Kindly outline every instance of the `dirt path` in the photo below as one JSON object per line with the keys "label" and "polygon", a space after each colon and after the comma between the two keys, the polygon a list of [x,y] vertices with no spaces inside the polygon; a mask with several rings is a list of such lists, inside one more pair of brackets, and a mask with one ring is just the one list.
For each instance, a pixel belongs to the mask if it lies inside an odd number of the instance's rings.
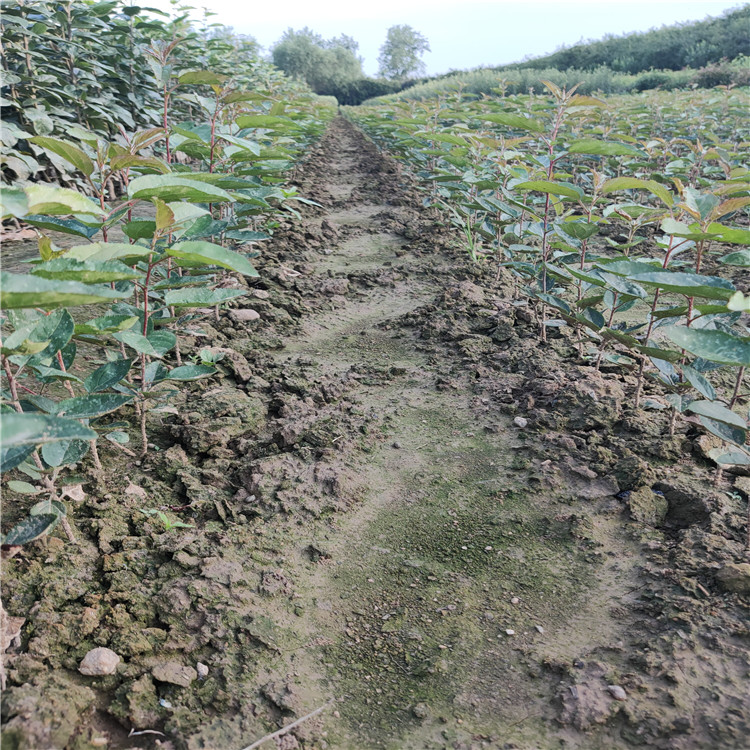
{"label": "dirt path", "polygon": [[[300,225],[291,223],[275,239],[249,303],[262,316],[252,328],[228,315],[207,337],[229,351],[226,379],[187,399],[178,417],[153,418],[158,448],[144,466],[123,465],[120,478],[86,488],[99,500],[78,518],[87,539],[76,556],[55,539],[44,555],[14,561],[5,606],[34,625],[11,661],[4,716],[17,747],[93,748],[105,736],[110,747],[239,748],[333,699],[335,703],[276,744],[281,749],[583,748],[744,748],[748,729],[746,599],[717,585],[715,572],[741,556],[743,492],[718,495],[706,484],[706,468],[683,456],[689,436],[666,437],[662,415],[644,419],[627,409],[628,374],[600,373],[574,359],[563,338],[541,347],[528,308],[513,302],[492,268],[471,266],[454,237],[421,202],[405,176],[349,123],[337,119],[301,173],[303,192],[323,205]],[[148,497],[192,511],[196,530],[167,534],[137,513]],[[119,674],[91,682],[74,669],[92,645],[111,646],[124,660]],[[165,732],[128,739],[116,720],[129,727]],[[207,677],[191,671],[199,661],[208,667]]]}
{"label": "dirt path", "polygon": [[[552,728],[540,730],[538,718],[553,719],[555,688],[528,674],[529,655],[571,662],[623,628],[608,611],[632,583],[632,565],[610,564],[600,584],[583,586],[589,563],[566,528],[550,533],[549,514],[557,499],[547,493],[531,494],[516,464],[527,443],[508,415],[486,419],[481,406],[490,400],[477,395],[456,357],[445,347],[424,347],[413,330],[400,326],[401,317],[440,296],[452,281],[430,272],[436,259],[402,252],[410,243],[389,228],[399,213],[365,187],[369,158],[357,133],[341,123],[334,131],[328,172],[337,183],[331,195],[348,203],[346,209],[328,211],[326,221],[348,235],[315,268],[354,285],[394,268],[397,277],[359,291],[339,309],[306,318],[299,336],[288,341],[280,356],[301,352],[328,375],[351,367],[383,373],[374,383],[360,382],[355,396],[364,409],[378,412],[387,438],[358,465],[362,502],[335,523],[325,541],[330,562],[317,571],[295,577],[314,605],[306,627],[311,631],[344,634],[321,655],[334,666],[325,683],[339,699],[342,723],[330,732],[335,747],[439,747],[446,742],[554,736]],[[611,524],[599,524],[603,543],[621,559],[634,551]],[[459,295],[484,295],[478,287],[467,281],[455,288]],[[499,296],[485,299],[490,310],[503,302]]]}

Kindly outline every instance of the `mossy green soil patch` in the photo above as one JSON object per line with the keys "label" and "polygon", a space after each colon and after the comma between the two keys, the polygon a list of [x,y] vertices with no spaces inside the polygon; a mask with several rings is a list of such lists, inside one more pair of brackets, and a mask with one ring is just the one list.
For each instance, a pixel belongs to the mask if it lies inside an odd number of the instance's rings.
{"label": "mossy green soil patch", "polygon": [[569,523],[549,520],[556,499],[531,492],[511,466],[513,454],[509,440],[483,433],[477,438],[469,410],[460,406],[460,397],[434,394],[425,405],[404,407],[393,420],[392,444],[377,455],[366,471],[370,495],[382,507],[364,523],[355,517],[343,523],[360,530],[343,538],[354,539],[342,553],[340,564],[330,568],[327,587],[339,601],[341,637],[325,654],[334,667],[332,682],[345,692],[339,710],[351,733],[339,735],[340,746],[403,748],[439,746],[447,740],[509,736],[508,728],[527,719],[527,708],[541,687],[528,677],[529,663],[524,654],[545,631],[585,603],[589,589],[584,583],[589,565],[585,540],[575,538]]}

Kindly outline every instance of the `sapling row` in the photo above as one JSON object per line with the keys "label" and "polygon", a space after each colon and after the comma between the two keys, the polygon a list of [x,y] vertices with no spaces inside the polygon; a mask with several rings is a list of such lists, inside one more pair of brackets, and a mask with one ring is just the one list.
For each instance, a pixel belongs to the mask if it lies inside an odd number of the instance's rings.
{"label": "sapling row", "polygon": [[[148,53],[162,92],[162,118],[157,126],[113,136],[74,125],[64,135],[32,136],[29,141],[79,174],[81,190],[34,182],[19,183],[3,190],[3,218],[12,217],[38,230],[39,254],[27,274],[2,273],[0,300],[4,321],[1,350],[3,430],[0,469],[22,473],[36,485],[13,480],[12,490],[26,485],[47,495],[3,540],[4,544],[21,545],[50,532],[59,522],[73,538],[58,485],[62,470],[91,456],[94,470],[102,474],[105,457],[100,455],[101,440],[131,456],[128,409],[134,410],[142,457],[149,451],[148,416],[168,406],[182,384],[216,374],[215,362],[198,354],[195,362],[184,363],[185,338],[194,334],[201,319],[248,292],[247,281],[259,277],[251,260],[270,236],[267,230],[282,215],[297,215],[293,203],[305,199],[284,186],[284,175],[333,115],[329,107],[294,85],[249,91],[236,87],[228,76],[203,70],[180,70],[173,59],[180,42],[155,43]],[[175,116],[172,107],[177,98],[188,100],[200,119],[184,121]],[[49,233],[58,231],[80,241],[71,248],[57,248]],[[111,202],[107,186],[114,179],[127,187],[124,199]],[[101,363],[84,376],[80,351]],[[95,316],[85,315],[89,305],[97,305]]]}
{"label": "sapling row", "polygon": [[[731,279],[750,264],[750,232],[743,226],[750,200],[750,170],[743,157],[750,133],[746,116],[747,94],[735,90],[603,99],[578,94],[547,81],[544,95],[470,98],[460,92],[424,102],[382,101],[350,113],[378,142],[410,167],[425,189],[425,203],[439,206],[465,234],[467,251],[474,262],[494,263],[511,275],[515,298],[526,297],[536,309],[540,338],[545,342],[550,328],[572,327],[580,355],[599,368],[605,360],[635,372],[634,405],[671,409],[671,432],[679,415],[688,415],[721,441],[710,454],[718,466],[750,464],[748,447],[744,374],[750,362],[750,336],[742,314],[748,310],[746,299]],[[657,380],[666,391],[665,399],[642,399],[645,380]]]}

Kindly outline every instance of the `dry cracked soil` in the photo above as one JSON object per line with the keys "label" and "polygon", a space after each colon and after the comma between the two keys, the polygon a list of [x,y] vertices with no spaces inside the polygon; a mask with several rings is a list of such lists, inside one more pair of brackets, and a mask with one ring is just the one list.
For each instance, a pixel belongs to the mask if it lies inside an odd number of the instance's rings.
{"label": "dry cracked soil", "polygon": [[[68,480],[77,546],[54,536],[5,561],[3,590],[6,687],[3,697],[3,748],[35,750],[109,748],[240,750],[315,710],[324,709],[262,747],[346,750],[628,748],[741,750],[750,746],[748,576],[745,546],[748,478],[728,476],[715,485],[696,425],[685,423],[670,437],[667,415],[633,410],[634,375],[611,365],[596,371],[562,333],[540,342],[533,312],[490,263],[472,265],[453,231],[423,204],[408,175],[345,119],[336,119],[297,172],[298,185],[321,205],[281,227],[258,259],[260,274],[240,303],[200,329],[192,343],[221,351],[221,376],[196,383],[171,410],[150,413],[151,450],[143,462],[121,454],[104,456],[107,477],[85,466]],[[114,675],[80,675],[80,660],[94,647],[107,647],[121,657]],[[140,510],[154,507],[193,527],[168,529]],[[4,525],[26,502],[7,493]]]}

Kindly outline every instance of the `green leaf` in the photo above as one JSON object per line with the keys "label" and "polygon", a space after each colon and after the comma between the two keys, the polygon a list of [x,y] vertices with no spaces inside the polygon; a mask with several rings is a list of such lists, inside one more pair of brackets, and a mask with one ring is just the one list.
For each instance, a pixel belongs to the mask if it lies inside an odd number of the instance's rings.
{"label": "green leaf", "polygon": [[96,335],[116,332],[132,328],[134,324],[138,321],[138,317],[119,314],[109,314],[93,319],[85,323],[75,325],[75,335],[85,334]]}
{"label": "green leaf", "polygon": [[196,264],[215,265],[253,277],[259,277],[258,273],[245,256],[208,242],[196,240],[181,242],[166,250],[167,255]]}
{"label": "green leaf", "polygon": [[668,217],[663,220],[660,225],[661,230],[666,234],[696,241],[716,238],[715,234],[703,232],[697,223],[690,225],[680,222]]}
{"label": "green leaf", "polygon": [[36,503],[29,511],[30,515],[34,516],[41,515],[46,513],[53,514],[63,517],[67,516],[67,510],[65,506],[61,501],[55,500],[43,500]]}
{"label": "green leaf", "polygon": [[571,311],[570,306],[563,300],[547,293],[537,292],[536,296],[545,303],[570,315]]}
{"label": "green leaf", "polygon": [[47,443],[73,439],[88,440],[96,439],[96,433],[75,420],[36,413],[4,413],[2,420],[2,444],[4,449],[19,446],[35,446]]}
{"label": "green leaf", "polygon": [[710,401],[716,400],[717,396],[715,389],[702,373],[687,365],[683,365],[682,370],[685,377],[692,386],[703,396]]}
{"label": "green leaf", "polygon": [[750,296],[745,297],[741,291],[738,291],[731,296],[726,306],[729,311],[740,312],[750,312]]}
{"label": "green leaf", "polygon": [[609,261],[605,259],[600,259],[595,265],[596,267],[615,274],[625,276],[631,276],[637,274],[650,272],[661,268],[661,263],[653,264],[637,260],[615,260]]}
{"label": "green leaf", "polygon": [[723,256],[719,258],[719,262],[730,265],[746,267],[750,267],[750,250],[743,249]]}
{"label": "green leaf", "polygon": [[750,454],[738,447],[725,448],[713,448],[708,453],[709,457],[719,465],[750,466]]}
{"label": "green leaf", "polygon": [[34,450],[34,445],[23,445],[10,447],[3,445],[0,448],[0,472],[4,473],[20,465]]}
{"label": "green leaf", "polygon": [[663,362],[675,363],[680,361],[681,357],[679,353],[674,351],[652,346],[643,345],[638,343],[632,346],[632,349],[641,353],[649,357],[653,360],[660,360]]}
{"label": "green leaf", "polygon": [[257,184],[248,179],[237,177],[233,175],[219,172],[212,173],[204,172],[187,172],[174,174],[176,178],[184,180],[187,179],[212,185],[227,190],[233,189],[256,188]]}
{"label": "green leaf", "polygon": [[639,149],[623,143],[617,142],[600,141],[595,139],[580,139],[572,142],[567,149],[570,154],[582,154],[604,156],[618,156],[623,155],[641,157],[646,157],[645,153]]}
{"label": "green leaf", "polygon": [[38,494],[41,490],[28,483],[23,481],[14,480],[7,483],[8,488],[13,491],[20,494],[27,494],[31,495]]}
{"label": "green leaf", "polygon": [[3,219],[11,217],[20,218],[26,215],[29,210],[29,205],[26,193],[22,189],[4,186],[0,194],[0,208]]}
{"label": "green leaf", "polygon": [[99,262],[90,260],[84,261],[65,256],[35,266],[31,272],[34,276],[38,276],[49,279],[79,281],[85,283],[100,283],[134,279],[143,277],[142,273],[116,261]]}
{"label": "green leaf", "polygon": [[224,236],[228,239],[234,239],[245,243],[268,240],[272,236],[265,232],[261,232],[244,229],[232,230],[225,232]]}
{"label": "green leaf", "polygon": [[616,274],[613,274],[606,271],[600,271],[599,274],[608,286],[620,294],[643,299],[649,295],[637,284]]}
{"label": "green leaf", "polygon": [[707,229],[708,232],[716,235],[716,239],[725,243],[734,244],[750,245],[750,230],[739,228],[725,226],[719,223],[710,223]]}
{"label": "green leaf", "polygon": [[660,199],[663,203],[669,207],[674,206],[674,199],[671,193],[664,186],[657,182],[652,180],[645,180],[629,177],[617,177],[606,181],[602,187],[602,194],[624,190],[632,189],[645,190],[651,193]]}
{"label": "green leaf", "polygon": [[667,337],[678,346],[696,356],[721,364],[739,366],[750,366],[750,343],[735,336],[721,331],[689,328],[681,326],[675,326],[662,329]]}
{"label": "green leaf", "polygon": [[84,261],[104,262],[108,261],[121,260],[128,262],[134,262],[141,258],[147,257],[152,252],[150,248],[137,244],[96,242],[85,245],[76,246],[66,251],[63,257]]}
{"label": "green leaf", "polygon": [[29,338],[33,330],[33,326],[25,326],[3,339],[0,349],[1,353],[7,356],[16,355],[29,356],[43,351],[48,346],[48,340],[39,341]]}
{"label": "green leaf", "polygon": [[175,334],[170,331],[165,330],[156,330],[148,335],[148,341],[159,356],[163,356],[177,345],[177,338]]}
{"label": "green leaf", "polygon": [[576,314],[575,318],[594,331],[598,331],[606,325],[606,321],[603,315],[595,308],[585,307],[580,314]]}
{"label": "green leaf", "polygon": [[151,239],[156,231],[156,224],[154,220],[135,219],[124,224],[122,229],[125,235],[134,240],[143,239]]}
{"label": "green leaf", "polygon": [[247,290],[221,289],[217,289],[213,290],[204,288],[185,288],[166,292],[164,299],[165,304],[169,306],[184,307],[198,307],[211,306],[222,303],[240,296],[247,294]]}
{"label": "green leaf", "polygon": [[55,368],[37,364],[31,364],[30,366],[39,377],[42,382],[49,382],[53,380],[65,380],[79,383],[83,382],[76,376],[68,372]]}
{"label": "green leaf", "polygon": [[739,415],[729,409],[719,402],[706,400],[700,401],[692,401],[687,409],[697,415],[705,416],[717,421],[732,425],[741,429],[747,429],[747,422]]}
{"label": "green leaf", "polygon": [[498,113],[494,114],[483,114],[479,117],[484,121],[507,126],[511,128],[541,133],[545,131],[545,125],[538,121],[520,115],[509,113]]}
{"label": "green leaf", "polygon": [[116,410],[133,399],[133,396],[128,395],[104,393],[91,393],[87,395],[66,399],[58,403],[57,408],[58,415],[76,419],[90,419]]}
{"label": "green leaf", "polygon": [[3,545],[16,546],[27,544],[38,539],[52,531],[60,520],[60,515],[56,513],[32,515],[12,528],[5,536],[2,541]]}
{"label": "green leaf", "polygon": [[127,375],[132,365],[132,360],[126,359],[119,359],[107,363],[98,368],[87,377],[84,382],[84,387],[88,393],[93,393],[106,390],[124,379]]}
{"label": "green leaf", "polygon": [[583,197],[583,191],[569,186],[554,182],[543,180],[536,180],[519,183],[513,186],[513,189],[520,190],[532,190],[550,194],[560,195],[578,200]]}
{"label": "green leaf", "polygon": [[203,365],[183,365],[172,369],[167,375],[167,379],[171,380],[186,381],[195,380],[212,375],[217,372],[216,368]]}
{"label": "green leaf", "polygon": [[75,464],[83,458],[88,452],[90,448],[90,443],[85,441],[75,440],[46,444],[41,447],[41,451],[42,457],[47,464],[52,467]]}
{"label": "green leaf", "polygon": [[71,164],[88,177],[94,172],[94,164],[86,153],[72,143],[61,139],[44,136],[36,136],[28,139],[30,142],[42,147],[46,150],[56,154]]}
{"label": "green leaf", "polygon": [[246,139],[228,135],[223,133],[218,136],[223,140],[256,156],[259,156],[261,152],[261,147],[259,143]]}
{"label": "green leaf", "polygon": [[287,118],[268,115],[241,115],[236,118],[236,123],[241,129],[252,128],[258,128],[278,130],[282,130],[299,127],[295,123]]}
{"label": "green leaf", "polygon": [[179,75],[178,80],[179,84],[195,84],[202,85],[221,86],[227,80],[227,76],[221,75],[208,71],[190,71]]}
{"label": "green leaf", "polygon": [[29,213],[34,214],[60,215],[81,214],[88,214],[100,217],[106,215],[106,211],[90,199],[71,189],[58,187],[47,184],[35,184],[24,187],[28,199]]}
{"label": "green leaf", "polygon": [[127,433],[119,430],[114,431],[110,432],[105,435],[106,439],[112,442],[117,444],[122,445],[129,443],[129,437]]}
{"label": "green leaf", "polygon": [[721,439],[739,446],[744,446],[746,438],[746,430],[740,428],[702,415],[697,416],[702,425],[710,432]]}
{"label": "green leaf", "polygon": [[133,348],[136,352],[159,358],[163,358],[164,354],[175,346],[177,340],[175,335],[168,331],[155,331],[147,337],[134,331],[122,331],[114,334],[114,338]]}
{"label": "green leaf", "polygon": [[158,198],[165,202],[185,200],[189,202],[204,203],[232,202],[234,200],[231,195],[222,189],[196,180],[178,178],[173,174],[167,175],[148,175],[137,178],[128,185],[128,196],[132,199],[139,199],[150,200]]}
{"label": "green leaf", "polygon": [[110,161],[110,168],[114,171],[119,171],[130,168],[138,168],[147,171],[155,171],[162,174],[167,174],[171,171],[169,165],[157,157],[148,157],[130,154],[123,154],[113,157]]}
{"label": "green leaf", "polygon": [[652,272],[635,274],[629,277],[630,280],[643,285],[657,287],[664,291],[682,294],[689,296],[728,301],[736,290],[733,284],[727,280],[722,278],[684,272],[654,271]]}
{"label": "green leaf", "polygon": [[0,308],[5,309],[34,308],[53,309],[59,307],[80,305],[105,302],[130,296],[125,293],[121,293],[104,286],[85,285],[79,282],[51,280],[29,275],[21,275],[2,272],[0,276]]}
{"label": "green leaf", "polygon": [[41,229],[49,231],[55,231],[70,235],[83,237],[89,239],[99,231],[99,226],[90,226],[76,219],[70,218],[62,218],[56,217],[30,214],[22,217],[24,222]]}
{"label": "green leaf", "polygon": [[175,217],[174,213],[171,209],[165,202],[158,198],[154,197],[152,200],[156,207],[156,230],[162,230],[172,226],[175,222]]}
{"label": "green leaf", "polygon": [[685,205],[689,208],[698,212],[701,220],[704,220],[709,217],[719,205],[720,201],[719,197],[710,193],[702,193],[690,187],[686,187],[684,191]]}
{"label": "green leaf", "polygon": [[45,342],[45,346],[38,355],[33,357],[33,362],[41,362],[53,356],[65,347],[73,336],[75,325],[71,314],[65,309],[59,309],[39,318],[29,337],[32,341]]}
{"label": "green leaf", "polygon": [[588,239],[598,232],[599,227],[596,223],[583,221],[566,221],[559,224],[559,229],[565,234],[579,240],[584,240]]}

